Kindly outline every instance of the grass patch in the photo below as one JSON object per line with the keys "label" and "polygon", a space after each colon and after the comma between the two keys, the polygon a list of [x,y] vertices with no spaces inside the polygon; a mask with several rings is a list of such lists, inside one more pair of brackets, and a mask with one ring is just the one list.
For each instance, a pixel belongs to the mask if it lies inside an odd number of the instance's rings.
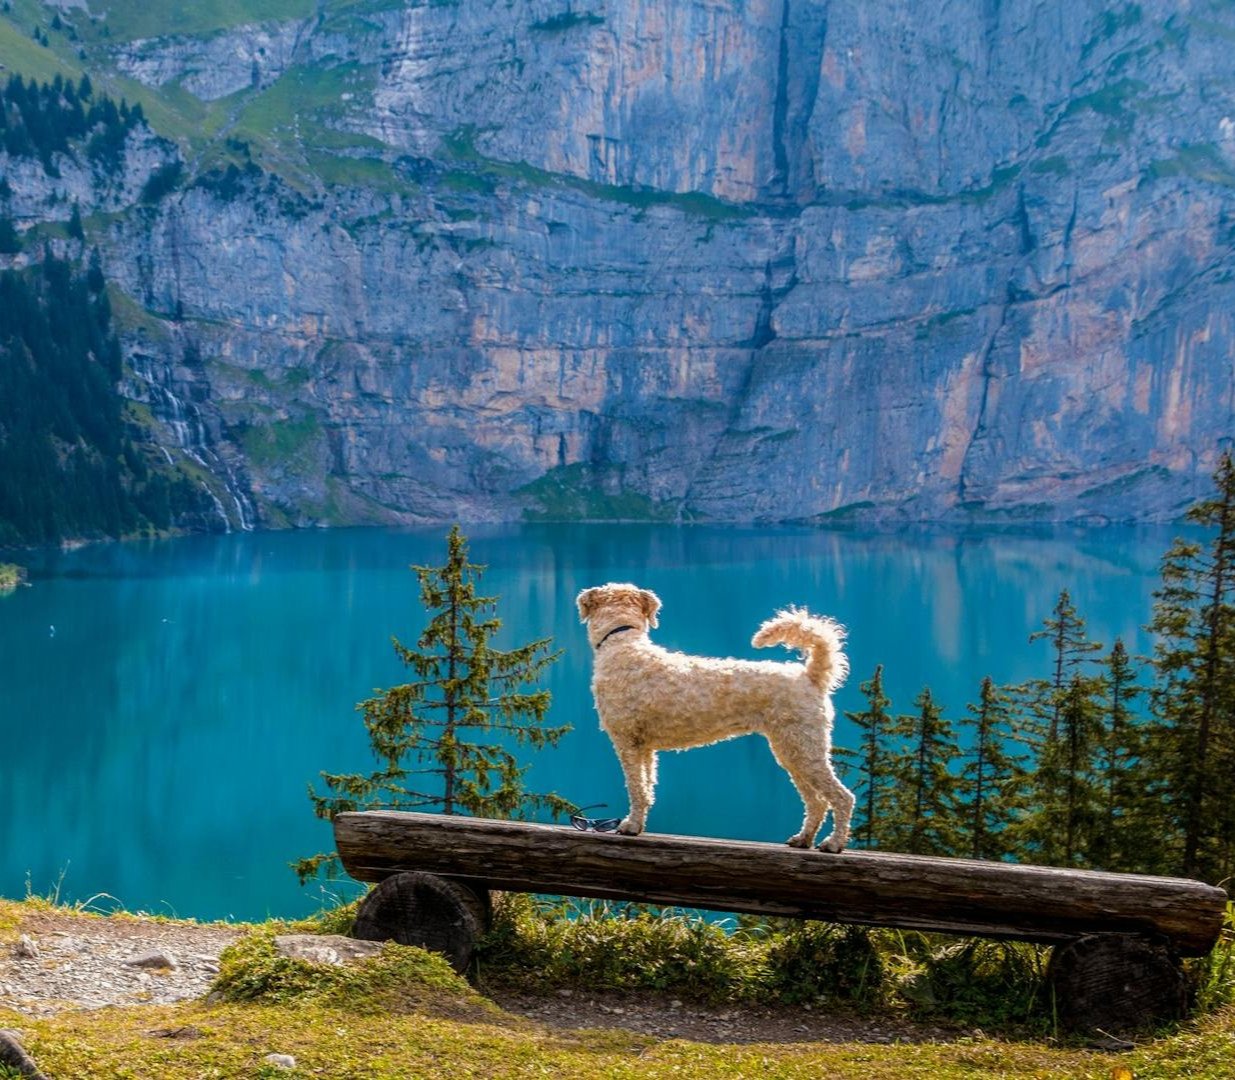
{"label": "grass patch", "polygon": [[475,190],[486,194],[492,192],[492,182],[499,179],[511,181],[525,187],[541,188],[550,187],[576,191],[596,200],[612,202],[644,211],[664,206],[707,221],[743,220],[757,213],[754,207],[726,202],[701,192],[667,192],[649,188],[603,184],[564,174],[550,172],[524,162],[507,162],[485,157],[475,147],[476,129],[470,125],[457,129],[443,140],[443,147],[456,162],[465,167],[460,173],[473,178],[470,182],[457,179],[449,183],[461,190]]}
{"label": "grass patch", "polygon": [[1080,494],[1080,499],[1104,498],[1125,494],[1143,483],[1150,481],[1164,482],[1170,479],[1169,470],[1162,466],[1148,466],[1125,475],[1087,489]]}
{"label": "grass patch", "polygon": [[1197,1011],[1203,1013],[1235,1006],[1235,902],[1228,902],[1223,927],[1218,943],[1208,956],[1191,962],[1187,970],[1195,990],[1195,1003]]}
{"label": "grass patch", "polygon": [[343,187],[359,187],[388,194],[416,195],[418,189],[402,177],[390,163],[378,157],[361,157],[312,151],[306,156],[315,174],[325,185]]}
{"label": "grass patch", "polygon": [[26,571],[24,567],[16,564],[0,562],[0,595],[14,590],[26,580]]}
{"label": "grass patch", "polygon": [[1087,111],[1091,111],[1101,116],[1114,117],[1123,116],[1139,96],[1148,89],[1146,84],[1138,80],[1125,78],[1108,84],[1096,91],[1070,101],[1064,112],[1064,118]]}
{"label": "grass patch", "polygon": [[1095,34],[1082,46],[1081,58],[1083,62],[1100,43],[1111,39],[1124,30],[1134,27],[1142,21],[1143,13],[1140,5],[1136,3],[1128,3],[1118,10],[1107,10],[1100,14]]}
{"label": "grass patch", "polygon": [[1182,176],[1230,188],[1235,186],[1235,172],[1212,143],[1186,145],[1174,157],[1153,162],[1145,170],[1143,176],[1148,180]]}
{"label": "grass patch", "polygon": [[595,26],[602,25],[605,21],[603,17],[591,12],[585,13],[567,11],[530,24],[529,29],[536,32],[557,33],[569,30],[581,26]]}
{"label": "grass patch", "polygon": [[309,446],[319,434],[320,424],[316,415],[310,414],[300,419],[276,421],[268,425],[254,424],[242,428],[240,432],[240,442],[250,463],[260,467],[267,467],[277,463],[289,462]]}
{"label": "grass patch", "polygon": [[170,341],[170,332],[165,322],[144,307],[113,283],[108,283],[106,289],[114,320],[119,328],[127,332],[141,332],[156,341]]}
{"label": "grass patch", "polygon": [[[326,122],[331,119],[339,119],[349,111],[348,107],[355,96],[371,94],[376,77],[376,67],[350,63],[331,67],[298,65],[290,68],[270,86],[252,96],[239,115],[233,134],[235,138],[295,142],[318,146],[329,142],[334,145],[375,145],[373,138],[337,131]],[[353,98],[343,99],[344,94],[352,94]]]}
{"label": "grass patch", "polygon": [[[7,70],[2,74],[5,82],[11,73],[19,73],[27,77],[32,77],[41,82],[50,82],[59,74],[75,81],[79,79],[82,71],[80,64],[59,54],[57,37],[52,36],[50,47],[45,47],[35,41],[31,35],[33,20],[19,24],[15,17],[16,11],[5,14],[0,14],[0,61]],[[38,20],[46,28],[46,18]]]}
{"label": "grass patch", "polygon": [[499,896],[492,928],[477,950],[477,972],[481,986],[575,990],[654,991],[710,1003],[827,1004],[865,1011],[892,1009],[936,1022],[941,1020],[1038,1035],[1049,1033],[1053,1020],[1043,987],[1048,950],[1037,946],[782,919],[740,918],[726,926],[689,912],[624,904],[553,901],[520,894]]}
{"label": "grass patch", "polygon": [[839,206],[855,212],[871,209],[891,210],[952,204],[971,205],[981,205],[1005,189],[1021,175],[1022,165],[1009,165],[993,168],[989,182],[981,187],[964,189],[953,193],[938,194],[912,190],[900,190],[888,191],[877,195],[857,194],[850,192],[833,192],[816,200],[815,205],[826,206]]}
{"label": "grass patch", "polygon": [[975,314],[977,309],[971,308],[948,310],[934,314],[919,324],[915,331],[915,340],[921,341],[929,339],[937,332],[960,320],[964,320]]}
{"label": "grass patch", "polygon": [[[1173,1040],[1117,1059],[1088,1052],[974,1038],[950,1045],[789,1044],[713,1045],[677,1040],[660,1041],[622,1031],[557,1031],[507,1018],[463,1022],[424,1015],[358,1015],[347,1009],[244,1004],[98,1011],[47,1020],[19,1018],[26,1047],[47,1074],[85,1080],[149,1077],[319,1077],[391,1080],[413,1077],[608,1077],[631,1080],[660,1076],[699,1078],[861,1078],[867,1080],[957,1080],[999,1076],[1107,1080],[1114,1062],[1134,1068],[1138,1080],[1175,1075],[1201,1079],[1227,1076],[1232,1042],[1207,1029],[1186,1043]],[[264,1055],[272,1051],[294,1055],[297,1069],[284,1072],[263,1064]],[[149,1032],[191,1028],[179,1038],[155,1037]]]}
{"label": "grass patch", "polygon": [[1066,156],[1061,155],[1054,155],[1035,161],[1030,167],[1030,172],[1039,175],[1049,174],[1062,177],[1069,175],[1070,169]]}
{"label": "grass patch", "polygon": [[861,500],[841,505],[833,509],[816,515],[811,519],[816,521],[841,520],[859,515],[866,511],[874,509],[877,504],[869,500]]}
{"label": "grass patch", "polygon": [[532,982],[551,987],[625,991],[656,990],[709,1002],[755,1000],[766,969],[766,951],[753,934],[730,935],[717,924],[669,910],[659,911],[638,906],[599,902],[583,905],[538,900],[526,894],[505,894],[495,908],[493,926],[478,949],[478,967],[482,977],[501,985],[522,985]]}
{"label": "grass patch", "polygon": [[225,949],[220,957],[220,972],[212,988],[223,1001],[291,1005],[319,1005],[359,1012],[431,1010],[435,1000],[450,999],[456,1008],[463,1003],[479,1011],[493,1010],[452,968],[442,956],[417,948],[388,943],[378,955],[361,962],[338,965],[313,963],[280,955],[276,949],[274,928],[261,927]]}
{"label": "grass patch", "polygon": [[308,18],[315,12],[312,0],[196,0],[192,3],[176,4],[147,3],[142,0],[105,0],[91,9],[98,13],[106,12],[104,24],[113,40],[126,40],[174,35],[206,36],[225,29],[246,24]]}
{"label": "grass patch", "polygon": [[523,516],[528,521],[572,521],[589,520],[612,521],[676,521],[679,505],[678,500],[656,501],[643,494],[626,491],[608,492],[601,487],[605,479],[583,462],[555,468],[515,492],[531,504],[524,509]]}

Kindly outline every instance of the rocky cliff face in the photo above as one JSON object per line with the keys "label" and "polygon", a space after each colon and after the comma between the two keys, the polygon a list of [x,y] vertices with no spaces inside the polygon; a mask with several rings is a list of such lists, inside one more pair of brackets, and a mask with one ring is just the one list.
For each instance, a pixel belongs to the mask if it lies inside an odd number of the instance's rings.
{"label": "rocky cliff face", "polygon": [[529,514],[743,520],[880,518],[1112,520],[1171,518],[1206,488],[1218,451],[1235,436],[1235,14],[1220,2],[1064,5],[1023,0],[949,0],[941,5],[793,0],[513,0],[502,6],[432,1],[225,29],[209,36],[101,43],[92,55],[161,92],[189,93],[223,111],[213,144],[257,163],[241,170],[182,140],[192,182],[156,202],[90,219],[110,278],[147,313],[132,321],[133,393],[156,383],[195,411],[201,439],[238,500],[231,524],[503,518]]}

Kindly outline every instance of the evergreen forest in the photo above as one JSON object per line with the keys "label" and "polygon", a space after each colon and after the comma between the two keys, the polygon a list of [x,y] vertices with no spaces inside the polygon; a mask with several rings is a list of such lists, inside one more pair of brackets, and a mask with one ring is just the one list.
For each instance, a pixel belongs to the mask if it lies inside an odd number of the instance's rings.
{"label": "evergreen forest", "polygon": [[951,716],[925,686],[908,712],[898,713],[884,692],[882,665],[861,686],[866,708],[845,715],[858,727],[858,746],[837,749],[845,780],[857,797],[853,823],[854,847],[1192,877],[1229,886],[1235,874],[1235,465],[1228,451],[1216,469],[1214,495],[1188,511],[1188,521],[1207,530],[1205,542],[1178,540],[1162,558],[1161,581],[1147,629],[1154,635],[1152,656],[1132,656],[1122,641],[1094,642],[1066,589],[1031,642],[1043,651],[1042,677],[1002,687],[985,677],[963,713]]}
{"label": "evergreen forest", "polygon": [[107,173],[113,171],[121,164],[125,139],[133,128],[145,121],[140,103],[131,107],[123,100],[118,104],[106,95],[95,96],[89,77],[84,75],[77,84],[58,75],[49,83],[25,82],[19,74],[8,79],[0,98],[0,146],[9,156],[38,158],[48,176],[59,176],[54,157],[58,153],[72,154],[71,143],[85,139],[86,158]]}
{"label": "evergreen forest", "polygon": [[118,537],[172,528],[183,515],[199,512],[207,495],[187,477],[156,461],[141,443],[141,429],[128,419],[118,389],[122,368],[121,348],[113,329],[109,300],[96,260],[85,274],[47,249],[40,264],[23,270],[0,270],[0,546],[42,544],[78,537]]}

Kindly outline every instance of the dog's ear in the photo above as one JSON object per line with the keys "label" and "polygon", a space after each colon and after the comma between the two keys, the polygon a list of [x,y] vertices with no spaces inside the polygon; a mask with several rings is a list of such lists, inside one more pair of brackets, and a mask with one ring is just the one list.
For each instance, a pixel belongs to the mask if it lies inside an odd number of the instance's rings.
{"label": "dog's ear", "polygon": [[639,600],[641,608],[648,621],[650,627],[654,628],[658,627],[657,613],[662,606],[660,599],[652,591],[642,588],[639,592]]}
{"label": "dog's ear", "polygon": [[586,623],[591,616],[598,598],[599,588],[589,588],[580,592],[575,600],[581,622]]}

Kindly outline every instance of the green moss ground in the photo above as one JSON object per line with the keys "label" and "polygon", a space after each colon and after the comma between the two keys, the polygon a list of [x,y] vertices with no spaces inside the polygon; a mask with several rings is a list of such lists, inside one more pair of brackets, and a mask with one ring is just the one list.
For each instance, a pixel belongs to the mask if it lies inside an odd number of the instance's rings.
{"label": "green moss ground", "polygon": [[[1235,1055],[1235,1006],[1227,1005],[1126,1053],[1112,1054],[1066,1045],[1048,1037],[970,1035],[952,1040],[908,1044],[810,1043],[705,1044],[679,1038],[665,1040],[625,1031],[552,1028],[502,1011],[437,957],[414,948],[388,945],[375,958],[342,970],[277,957],[272,935],[286,929],[336,931],[346,926],[346,912],[308,923],[261,925],[225,952],[211,999],[172,1006],[113,1008],[36,1019],[0,1010],[0,1027],[18,1028],[26,1047],[47,1075],[85,1080],[159,1080],[163,1078],[324,1077],[333,1080],[434,1077],[827,1077],[878,1080],[1030,1077],[1087,1080],[1178,1078],[1229,1080]],[[583,952],[586,939],[598,930],[585,919],[581,930],[550,928],[520,945],[528,957],[543,948]],[[0,947],[16,939],[26,915],[49,910],[46,900],[0,903]],[[681,919],[642,919],[652,932],[635,957],[643,967],[660,952],[656,940],[682,939]],[[577,962],[558,954],[542,979],[509,965],[506,974],[542,991]],[[298,1065],[283,1071],[263,1061],[269,1053],[291,1054]],[[612,919],[619,937],[629,938],[640,919]],[[524,908],[507,930],[528,916]],[[602,947],[596,957],[618,955]]]}

